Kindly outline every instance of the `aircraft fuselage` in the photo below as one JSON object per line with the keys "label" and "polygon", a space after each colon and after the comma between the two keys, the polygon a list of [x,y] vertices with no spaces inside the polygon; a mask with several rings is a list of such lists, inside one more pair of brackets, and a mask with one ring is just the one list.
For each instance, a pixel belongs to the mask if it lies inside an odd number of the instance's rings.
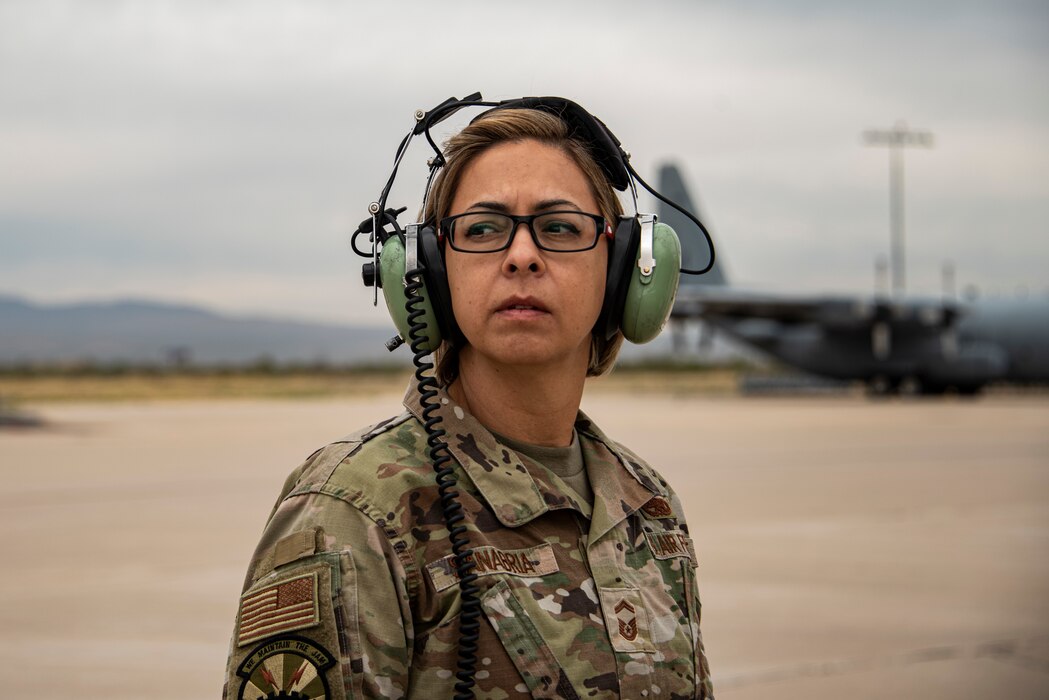
{"label": "aircraft fuselage", "polygon": [[951,387],[964,391],[975,390],[990,382],[1031,383],[1049,383],[1049,304],[1032,301],[989,301],[965,307],[954,324],[895,327],[887,320],[886,340],[879,345],[875,321],[871,325],[836,327],[833,323],[784,321],[772,318],[705,315],[704,319],[722,331],[790,365],[814,374],[835,379],[885,383],[889,388],[912,381],[926,391],[936,391]]}

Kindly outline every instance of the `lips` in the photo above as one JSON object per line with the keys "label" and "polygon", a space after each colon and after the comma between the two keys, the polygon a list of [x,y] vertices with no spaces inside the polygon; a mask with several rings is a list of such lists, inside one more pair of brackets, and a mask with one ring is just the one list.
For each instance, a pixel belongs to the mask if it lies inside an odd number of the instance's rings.
{"label": "lips", "polygon": [[496,309],[496,313],[507,314],[522,314],[549,313],[548,309],[539,301],[531,297],[519,297],[515,296],[507,299],[500,303]]}

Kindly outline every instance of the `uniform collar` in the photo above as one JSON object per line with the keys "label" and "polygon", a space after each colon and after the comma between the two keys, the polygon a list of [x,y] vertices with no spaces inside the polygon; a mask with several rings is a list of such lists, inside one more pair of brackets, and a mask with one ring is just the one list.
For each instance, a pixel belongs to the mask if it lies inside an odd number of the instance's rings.
{"label": "uniform collar", "polygon": [[[433,398],[450,453],[466,472],[503,525],[509,527],[520,526],[549,511],[564,508],[575,508],[587,515],[585,506],[575,503],[567,494],[568,490],[525,458],[502,444],[479,422],[451,399],[444,389],[437,389]],[[619,449],[585,414],[579,411],[575,424],[594,496],[590,532],[592,542],[642,506],[655,495],[664,493],[646,468],[633,457]],[[425,422],[419,393],[414,380],[405,394],[404,405],[420,422]]]}

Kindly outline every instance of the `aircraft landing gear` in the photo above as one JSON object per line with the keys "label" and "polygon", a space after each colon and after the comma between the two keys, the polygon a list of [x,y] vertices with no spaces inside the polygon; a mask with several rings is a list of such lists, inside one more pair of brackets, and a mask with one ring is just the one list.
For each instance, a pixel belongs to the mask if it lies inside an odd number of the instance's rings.
{"label": "aircraft landing gear", "polygon": [[880,374],[870,377],[866,382],[867,394],[872,397],[883,397],[895,395],[899,392],[900,386],[900,380]]}

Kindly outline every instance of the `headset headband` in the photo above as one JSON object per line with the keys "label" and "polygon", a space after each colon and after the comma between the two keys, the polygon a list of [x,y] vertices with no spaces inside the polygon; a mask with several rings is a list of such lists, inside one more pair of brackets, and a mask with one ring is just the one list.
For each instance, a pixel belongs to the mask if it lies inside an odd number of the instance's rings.
{"label": "headset headband", "polygon": [[485,111],[471,120],[471,124],[483,118],[489,113],[504,109],[528,109],[546,112],[558,117],[568,126],[570,139],[584,143],[589,147],[591,154],[606,176],[610,184],[619,191],[625,191],[631,182],[625,163],[627,159],[620,142],[604,123],[573,101],[558,97],[545,96],[543,97],[527,97],[503,102],[493,109]]}
{"label": "headset headband", "polygon": [[483,106],[492,107],[471,119],[471,125],[493,111],[505,109],[529,109],[547,112],[561,119],[569,127],[569,137],[588,146],[592,155],[611,185],[619,191],[624,191],[630,186],[630,176],[627,164],[628,156],[621,147],[621,143],[603,122],[576,103],[565,98],[550,96],[517,98],[498,102],[482,100],[479,92],[462,99],[450,98],[429,111],[416,113],[417,123],[413,130],[413,135],[424,134],[438,156],[434,162],[439,168],[443,163],[443,157],[440,149],[433,141],[429,133],[429,129],[465,107]]}

